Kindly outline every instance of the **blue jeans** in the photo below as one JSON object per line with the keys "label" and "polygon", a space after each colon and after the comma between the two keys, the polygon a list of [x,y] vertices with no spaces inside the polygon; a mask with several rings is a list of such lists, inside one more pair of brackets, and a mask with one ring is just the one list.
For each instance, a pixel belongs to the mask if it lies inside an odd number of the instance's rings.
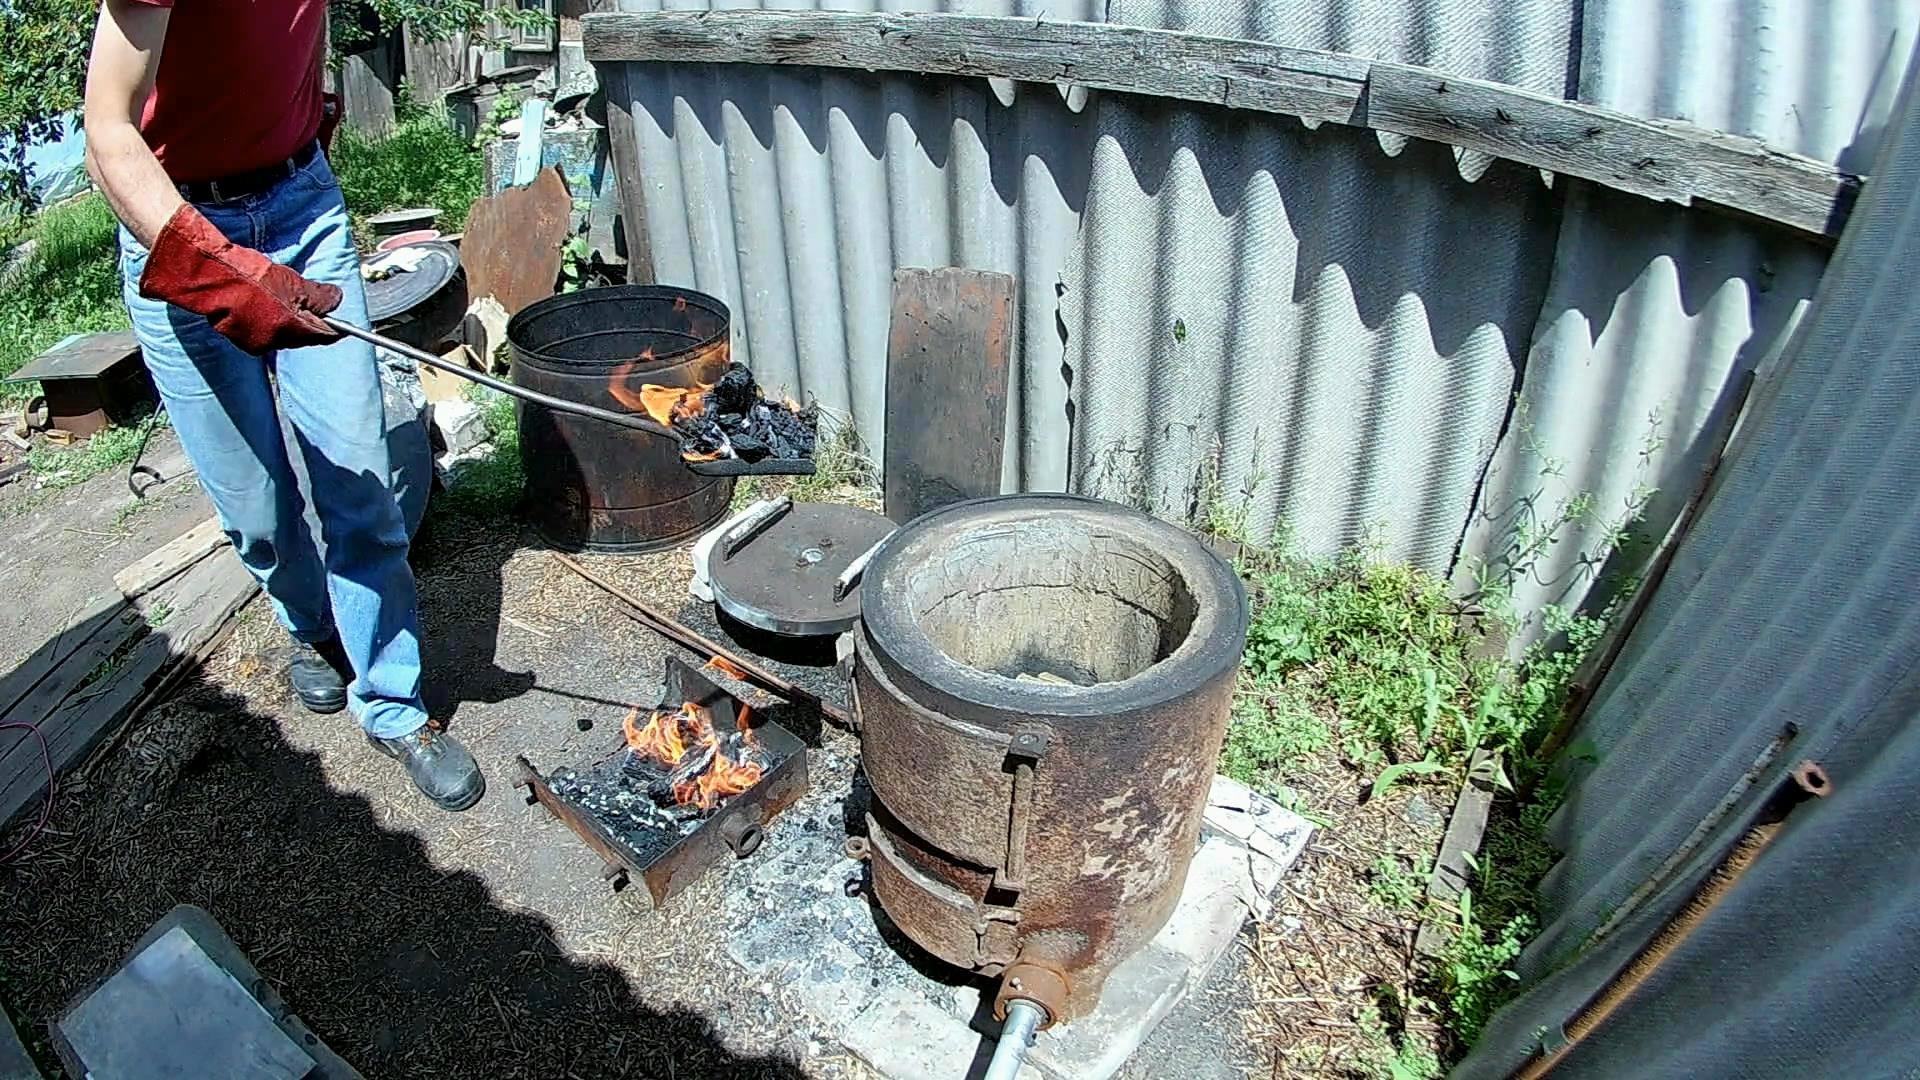
{"label": "blue jeans", "polygon": [[[204,317],[137,294],[148,252],[123,229],[120,242],[124,297],[143,355],[179,438],[239,557],[260,581],[283,625],[300,640],[319,643],[337,634],[354,671],[348,702],[368,733],[386,738],[407,734],[425,723],[414,580],[407,560],[408,534],[392,489],[380,375],[372,347],[355,339],[257,357],[243,352],[215,332]],[[309,165],[262,194],[197,208],[230,239],[343,292],[337,317],[366,326],[365,297],[341,193],[324,155],[316,155]],[[310,483],[304,493],[295,476],[280,418],[283,409]],[[324,560],[305,519],[309,497],[320,526]]]}

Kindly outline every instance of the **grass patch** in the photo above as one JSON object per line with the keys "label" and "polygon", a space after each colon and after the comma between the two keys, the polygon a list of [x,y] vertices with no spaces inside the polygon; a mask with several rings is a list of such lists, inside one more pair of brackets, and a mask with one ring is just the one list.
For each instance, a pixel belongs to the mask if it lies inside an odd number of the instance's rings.
{"label": "grass patch", "polygon": [[471,203],[483,193],[484,161],[482,153],[459,136],[442,108],[405,108],[391,133],[383,139],[369,139],[346,127],[339,132],[331,154],[356,236],[371,241],[366,218],[390,210],[433,206],[441,211],[437,226],[445,232],[463,228]]}
{"label": "grass patch", "polygon": [[843,498],[849,491],[867,493],[877,498],[881,485],[878,465],[869,453],[850,419],[823,411],[820,415],[815,457],[816,473],[795,478],[788,493],[797,501],[814,501]]}
{"label": "grass patch", "polygon": [[525,476],[521,461],[514,400],[505,395],[476,386],[468,388],[468,398],[482,405],[492,445],[488,455],[458,465],[450,487],[431,496],[427,511],[427,524],[435,527],[479,524],[515,517],[524,495]]}
{"label": "grass patch", "polygon": [[43,489],[57,491],[81,484],[103,473],[131,463],[150,431],[167,426],[165,412],[155,412],[134,424],[106,428],[75,447],[65,448],[42,442],[28,453],[27,459],[37,476]]}
{"label": "grass patch", "polygon": [[[0,377],[7,377],[40,353],[71,334],[125,329],[129,322],[121,298],[116,239],[117,223],[103,197],[91,194],[47,209],[27,227],[23,240],[34,243],[32,253],[0,290]],[[38,383],[0,385],[0,403],[12,405],[39,393]]]}
{"label": "grass patch", "polygon": [[[1603,628],[1601,621],[1544,611],[1546,637],[1515,663],[1480,639],[1481,609],[1458,602],[1443,581],[1416,569],[1378,560],[1362,549],[1331,558],[1311,558],[1283,548],[1250,553],[1242,563],[1253,607],[1250,630],[1221,770],[1300,811],[1298,786],[1319,787],[1322,817],[1336,846],[1362,820],[1375,838],[1369,860],[1356,860],[1351,890],[1409,928],[1423,916],[1454,920],[1456,930],[1445,956],[1415,966],[1395,989],[1394,1008],[1367,1002],[1347,1014],[1358,1033],[1343,1056],[1345,1069],[1395,1080],[1439,1075],[1443,1058],[1465,1051],[1493,1013],[1520,989],[1512,964],[1540,923],[1535,887],[1555,857],[1543,829],[1555,801],[1535,752],[1560,716],[1574,671]],[[1494,823],[1475,866],[1477,878],[1455,907],[1427,912],[1425,894],[1432,852],[1409,853],[1404,840],[1379,841],[1382,817],[1397,817],[1408,796],[1402,789],[1426,784],[1457,791],[1475,749],[1499,751],[1505,763]],[[1436,1019],[1443,1037],[1416,1036],[1406,1021],[1410,1014]],[[1505,773],[1538,782],[1532,801],[1518,803]],[[1194,525],[1228,536],[1217,515]]]}

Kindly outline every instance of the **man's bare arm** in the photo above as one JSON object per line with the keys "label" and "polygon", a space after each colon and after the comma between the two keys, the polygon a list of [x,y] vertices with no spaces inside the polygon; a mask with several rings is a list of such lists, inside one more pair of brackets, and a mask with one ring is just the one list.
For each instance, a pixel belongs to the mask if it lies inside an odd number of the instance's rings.
{"label": "man's bare arm", "polygon": [[108,0],[102,6],[89,63],[84,106],[87,172],[105,194],[116,215],[143,245],[149,247],[184,201],[139,132],[138,120],[154,85],[171,9],[125,0]]}

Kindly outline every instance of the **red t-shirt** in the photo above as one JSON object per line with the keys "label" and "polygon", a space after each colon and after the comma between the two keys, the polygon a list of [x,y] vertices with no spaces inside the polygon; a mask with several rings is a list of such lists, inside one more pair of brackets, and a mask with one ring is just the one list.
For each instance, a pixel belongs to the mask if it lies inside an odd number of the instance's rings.
{"label": "red t-shirt", "polygon": [[144,109],[140,126],[146,141],[175,182],[205,181],[252,170],[286,159],[317,136],[321,118],[321,75],[326,23],[326,0],[135,0],[152,6],[172,8],[153,91]]}

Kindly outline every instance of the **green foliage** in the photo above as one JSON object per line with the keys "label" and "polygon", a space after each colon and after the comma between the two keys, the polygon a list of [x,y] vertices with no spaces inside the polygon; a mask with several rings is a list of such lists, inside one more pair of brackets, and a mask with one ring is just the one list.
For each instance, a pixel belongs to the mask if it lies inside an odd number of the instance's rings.
{"label": "green foliage", "polygon": [[1447,1030],[1465,1046],[1476,1041],[1490,1016],[1518,992],[1518,975],[1510,968],[1537,926],[1531,916],[1517,915],[1495,929],[1475,922],[1471,891],[1463,891],[1459,899],[1460,923],[1433,972]]}
{"label": "green foliage", "polygon": [[1360,1011],[1355,1023],[1360,1030],[1361,1057],[1358,1062],[1357,1074],[1369,1080],[1434,1080],[1444,1074],[1437,1056],[1428,1048],[1405,1036],[1396,1041],[1377,1007],[1370,1006]]}
{"label": "green foliage", "polygon": [[331,42],[336,58],[369,48],[383,32],[408,24],[419,41],[441,41],[460,33],[469,33],[476,44],[499,45],[505,42],[494,31],[496,26],[502,29],[537,29],[551,24],[551,17],[543,11],[520,8],[516,5],[496,6],[484,0],[332,0],[329,6]]}
{"label": "green foliage", "polygon": [[1368,891],[1374,901],[1387,910],[1402,913],[1412,913],[1419,907],[1432,869],[1430,857],[1423,856],[1410,864],[1399,856],[1382,855],[1375,858],[1368,869]]}
{"label": "green foliage", "polygon": [[1418,761],[1394,763],[1383,769],[1370,787],[1370,798],[1378,798],[1396,783],[1409,776],[1424,776],[1446,771],[1448,766],[1441,762],[1428,759]]}
{"label": "green foliage", "polygon": [[0,138],[8,147],[0,156],[0,200],[31,208],[30,181],[25,155],[31,146],[59,137],[66,117],[80,108],[87,53],[99,0],[12,0],[0,5]]}
{"label": "green foliage", "polygon": [[1323,751],[1331,742],[1331,733],[1326,723],[1313,713],[1306,703],[1290,694],[1254,692],[1238,695],[1220,763],[1221,770],[1241,782],[1274,794],[1273,769]]}
{"label": "green foliage", "polygon": [[[24,265],[0,287],[0,378],[10,374],[49,347],[73,333],[124,329],[129,324],[121,298],[114,219],[104,200],[93,194],[45,210],[26,233],[36,246]],[[0,386],[0,403],[14,403],[38,393],[37,383]]]}
{"label": "green foliage", "polygon": [[524,493],[525,477],[519,451],[517,416],[513,398],[475,386],[469,398],[485,405],[485,419],[493,447],[487,456],[459,465],[457,479],[445,491],[436,493],[429,502],[427,524],[432,527],[487,523],[515,516]]}
{"label": "green foliage", "polygon": [[166,413],[156,412],[132,425],[108,427],[73,448],[63,448],[45,444],[37,445],[28,455],[28,461],[45,489],[57,491],[72,487],[110,470],[130,463],[150,431],[167,425]]}
{"label": "green foliage", "polygon": [[331,156],[358,237],[367,238],[366,217],[390,210],[433,206],[441,211],[438,223],[443,230],[463,228],[471,203],[483,193],[484,157],[456,133],[444,110],[408,108],[385,139],[371,140],[346,127],[338,133]]}

